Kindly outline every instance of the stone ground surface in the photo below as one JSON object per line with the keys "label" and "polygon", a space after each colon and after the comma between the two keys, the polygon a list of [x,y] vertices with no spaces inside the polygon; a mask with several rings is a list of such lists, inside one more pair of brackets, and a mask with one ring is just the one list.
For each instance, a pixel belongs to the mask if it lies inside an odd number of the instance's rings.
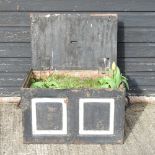
{"label": "stone ground surface", "polygon": [[123,145],[66,145],[40,144],[35,145],[33,144],[29,145],[23,144],[22,139],[22,122],[21,109],[15,105],[5,104],[0,104],[0,155],[155,155],[155,104],[134,104],[129,107],[126,112],[125,136],[125,141]]}

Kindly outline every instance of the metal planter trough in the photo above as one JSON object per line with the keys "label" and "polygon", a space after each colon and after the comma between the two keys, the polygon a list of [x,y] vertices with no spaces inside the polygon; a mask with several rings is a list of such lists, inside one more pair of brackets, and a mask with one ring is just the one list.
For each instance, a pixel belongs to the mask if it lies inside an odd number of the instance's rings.
{"label": "metal planter trough", "polygon": [[117,15],[93,14],[78,14],[34,14],[31,16],[32,20],[31,30],[32,30],[32,69],[28,74],[21,90],[22,99],[21,103],[23,118],[23,125],[24,143],[76,143],[74,144],[95,143],[103,144],[112,143],[123,143],[124,131],[125,109],[125,89],[120,88],[116,90],[108,89],[72,89],[30,88],[31,78],[38,77],[45,77],[54,72],[61,74],[72,74],[81,77],[96,77],[101,76],[100,72],[109,67],[113,61],[116,62],[117,56]]}

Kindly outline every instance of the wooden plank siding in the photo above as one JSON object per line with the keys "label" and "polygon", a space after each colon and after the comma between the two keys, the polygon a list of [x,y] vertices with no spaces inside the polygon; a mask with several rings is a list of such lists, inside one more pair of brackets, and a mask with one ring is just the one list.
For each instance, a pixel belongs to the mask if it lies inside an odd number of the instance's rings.
{"label": "wooden plank siding", "polygon": [[31,12],[48,12],[59,11],[63,12],[68,11],[72,12],[76,11],[89,12],[93,11],[97,12],[114,13],[118,13],[118,64],[120,67],[122,72],[129,77],[129,81],[131,90],[129,92],[133,94],[140,95],[154,95],[155,87],[154,89],[155,77],[155,0],[149,0],[148,1],[142,0],[130,0],[132,1],[124,0],[108,0],[110,1],[102,0],[98,0],[94,1],[88,0],[83,1],[81,0],[76,1],[74,0],[66,0],[58,1],[54,0],[50,1],[49,0],[41,1],[36,0],[30,1],[18,0],[6,1],[0,0],[0,96],[19,96],[19,89],[26,73],[31,67],[31,50],[30,39],[31,41],[30,32],[30,19],[29,17]]}

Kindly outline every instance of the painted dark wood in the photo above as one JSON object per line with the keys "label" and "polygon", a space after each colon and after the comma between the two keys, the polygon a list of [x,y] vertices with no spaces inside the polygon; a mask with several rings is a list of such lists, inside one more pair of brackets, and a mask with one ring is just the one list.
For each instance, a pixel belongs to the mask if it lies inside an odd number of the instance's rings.
{"label": "painted dark wood", "polygon": [[[152,19],[155,19],[155,13],[153,12],[103,12],[106,14],[118,14],[118,25],[121,27],[154,27],[155,23],[155,20]],[[28,12],[1,12],[0,15],[0,26],[8,26],[12,27],[19,26],[30,26],[30,13]],[[102,12],[96,12],[99,13],[104,13]],[[74,12],[69,12],[72,13]],[[59,11],[58,13],[60,13]],[[85,11],[84,13],[86,13]]]}
{"label": "painted dark wood", "polygon": [[132,71],[130,72],[138,72],[136,71],[141,72],[150,72],[155,71],[155,58],[148,58],[150,59],[146,58],[127,58],[125,59],[121,58],[119,59],[118,60],[118,65],[121,69],[123,71],[128,72]]}
{"label": "painted dark wood", "polygon": [[12,97],[17,97],[15,96],[19,97],[20,95],[20,88],[18,87],[0,87],[0,97],[9,97],[7,96]]}
{"label": "painted dark wood", "polygon": [[[118,43],[118,58],[147,58],[154,57],[155,55],[155,43]],[[15,58],[19,57],[20,58],[28,57],[30,58],[32,54],[31,53],[31,47],[30,43],[0,43],[0,57]]]}
{"label": "painted dark wood", "polygon": [[6,27],[0,27],[0,42],[30,42],[30,32],[29,27],[12,27],[14,28]]}
{"label": "painted dark wood", "polygon": [[0,72],[17,72],[15,73],[20,72],[24,72],[22,73],[29,71],[31,66],[31,59],[29,58],[19,58],[21,59],[17,58],[0,58]]}
{"label": "painted dark wood", "polygon": [[0,87],[20,87],[21,86],[26,75],[25,73],[1,73],[0,76]]}
{"label": "painted dark wood", "polygon": [[142,1],[136,0],[131,0],[130,2],[127,0],[116,0],[118,1],[112,0],[107,1],[105,0],[98,0],[94,1],[88,0],[83,1],[81,0],[75,1],[77,0],[67,0],[57,1],[51,0],[53,1],[47,0],[45,0],[44,3],[40,0],[26,0],[28,1],[19,0],[5,1],[1,0],[0,3],[1,3],[0,8],[1,11],[155,11],[154,4],[155,6],[155,4],[154,0],[147,0],[149,1],[141,0]]}
{"label": "painted dark wood", "polygon": [[30,43],[0,43],[0,58],[27,58],[27,57],[31,58],[31,47]]}
{"label": "painted dark wood", "polygon": [[12,26],[10,27],[17,26],[30,26],[30,13],[26,12],[1,12],[0,15],[0,26]]}
{"label": "painted dark wood", "polygon": [[126,44],[122,43],[118,43],[118,58],[148,58],[148,59],[152,57],[152,58],[155,57],[155,43],[124,43]]}
{"label": "painted dark wood", "polygon": [[[129,43],[154,43],[155,41],[155,29],[154,27],[148,28],[130,27],[126,28],[120,27],[118,30],[118,42]],[[27,27],[0,27],[0,42],[29,42],[31,41],[30,32],[30,28],[26,26]]]}
{"label": "painted dark wood", "polygon": [[[101,144],[108,143],[121,143],[123,142],[124,130],[124,118],[125,110],[124,112],[125,103],[124,92],[117,90],[119,91],[113,90],[114,91],[104,89],[100,90],[87,89],[71,90],[62,90],[56,89],[58,90],[50,89],[26,89],[22,88],[22,109],[23,115],[24,139],[24,143],[74,143],[78,144],[87,143],[97,143]],[[31,99],[34,98],[67,98],[67,104],[66,102],[67,108],[67,135],[62,135],[60,136],[56,134],[57,135],[48,135],[44,136],[38,135],[37,136],[32,134],[32,125],[31,120],[32,122],[31,113],[32,113],[31,108]],[[114,98],[115,102],[114,121],[114,134],[110,135],[88,135],[90,136],[84,135],[80,135],[79,132],[79,99],[81,98]],[[89,119],[92,119],[93,114]],[[90,110],[86,111],[90,113]],[[87,115],[87,113],[84,114]],[[102,121],[101,124],[103,123]]]}
{"label": "painted dark wood", "polygon": [[[118,64],[121,69],[122,72],[150,72],[155,71],[155,59],[153,58],[135,58],[125,58],[127,59],[120,58],[122,59],[118,59]],[[31,67],[31,59],[29,58],[0,58],[0,71],[3,72],[21,72],[23,73],[29,71]]]}
{"label": "painted dark wood", "polygon": [[88,14],[56,14],[52,14],[32,14],[32,23],[31,27],[32,43],[32,68],[37,70],[56,69],[95,69],[101,67],[103,68],[108,67],[114,62],[112,61],[117,62],[117,15],[109,15],[92,13]]}
{"label": "painted dark wood", "polygon": [[84,105],[84,129],[87,130],[107,130],[109,129],[110,121],[109,123],[110,117],[109,113],[110,109],[110,105],[108,104],[100,104],[93,102],[92,103],[88,103]]}
{"label": "painted dark wood", "polygon": [[62,113],[63,109],[61,103],[57,102],[59,103],[52,103],[52,104],[44,102],[45,103],[40,103],[38,102],[36,106],[37,121],[36,125],[37,123],[37,129],[40,130],[61,130],[62,128],[63,119],[61,118],[63,118]]}

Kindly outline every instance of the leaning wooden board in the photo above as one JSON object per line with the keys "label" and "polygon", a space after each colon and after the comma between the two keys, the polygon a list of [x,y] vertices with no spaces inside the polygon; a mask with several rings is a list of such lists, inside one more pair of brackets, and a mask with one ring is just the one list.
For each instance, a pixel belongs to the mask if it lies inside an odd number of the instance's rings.
{"label": "leaning wooden board", "polygon": [[117,15],[99,14],[94,13],[88,14],[73,14],[75,13],[69,14],[56,14],[32,14],[31,18],[32,18],[31,28],[32,40],[32,68],[36,70],[61,69],[99,69],[100,66],[104,68],[110,66],[113,61],[117,62]]}

